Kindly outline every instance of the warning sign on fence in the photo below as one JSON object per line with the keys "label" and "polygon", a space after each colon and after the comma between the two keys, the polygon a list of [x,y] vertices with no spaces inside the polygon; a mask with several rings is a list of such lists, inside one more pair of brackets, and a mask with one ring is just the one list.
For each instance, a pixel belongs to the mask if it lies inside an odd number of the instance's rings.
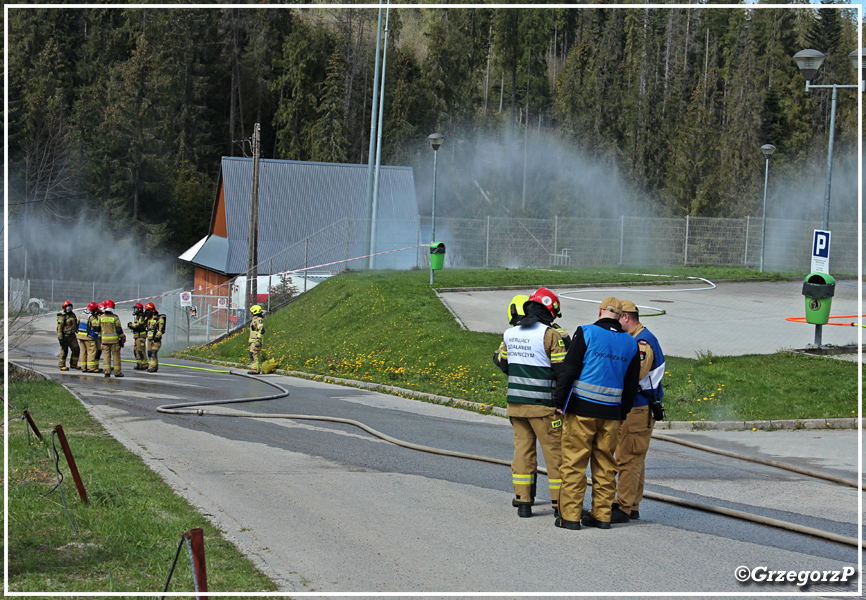
{"label": "warning sign on fence", "polygon": [[180,293],[180,307],[187,307],[191,306],[191,292],[185,291]]}
{"label": "warning sign on fence", "polygon": [[228,299],[224,297],[221,297],[217,299],[217,307],[220,309],[224,309],[228,307]]}

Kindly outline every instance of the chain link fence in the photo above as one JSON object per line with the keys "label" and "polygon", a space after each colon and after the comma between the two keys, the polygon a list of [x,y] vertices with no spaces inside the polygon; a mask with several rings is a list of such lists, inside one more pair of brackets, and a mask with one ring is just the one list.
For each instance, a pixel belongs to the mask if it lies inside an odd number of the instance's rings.
{"label": "chain link fence", "polygon": [[[742,266],[757,269],[761,261],[762,221],[758,218],[654,218],[582,219],[574,218],[528,219],[490,217],[474,219],[439,218],[436,222],[436,241],[446,244],[446,268],[650,267],[657,266]],[[369,221],[343,219],[259,262],[258,302],[270,311],[271,303],[280,304],[331,276],[346,270],[383,269],[429,268],[429,250],[420,242],[430,238],[432,219],[378,223],[372,261],[366,256],[370,238]],[[113,298],[124,325],[131,319],[132,303],[153,301],[159,312],[167,315],[167,332],[163,339],[167,351],[211,341],[238,328],[248,320],[244,275],[202,290],[167,290],[156,283],[90,282],[51,279],[9,280],[10,306],[27,309],[31,299],[38,298],[44,311],[58,311],[62,302],[69,299],[78,310],[90,302]],[[763,270],[809,273],[812,236],[821,223],[767,218]],[[831,222],[831,273],[855,275],[858,271],[858,226],[856,222]]]}
{"label": "chain link fence", "polygon": [[[446,245],[446,266],[472,268],[542,268],[554,266],[590,267],[713,266],[739,266],[757,269],[761,264],[762,220],[753,216],[740,219],[699,217],[672,218],[624,217],[617,219],[579,219],[573,218],[527,219],[488,217],[480,219],[436,219],[436,239]],[[819,222],[767,219],[764,247],[764,271],[798,271],[806,273],[810,270],[813,230],[822,228]],[[858,226],[856,222],[831,222],[831,272],[841,274],[858,274]],[[430,218],[421,218],[420,230],[430,232]],[[422,254],[420,266],[429,267],[429,254]]]}

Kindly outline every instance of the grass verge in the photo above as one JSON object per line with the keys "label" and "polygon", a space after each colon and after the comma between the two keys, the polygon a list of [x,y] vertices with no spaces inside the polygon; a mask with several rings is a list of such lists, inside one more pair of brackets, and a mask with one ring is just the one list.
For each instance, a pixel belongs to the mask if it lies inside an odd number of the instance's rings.
{"label": "grass verge", "polygon": [[[502,336],[462,330],[429,287],[429,271],[403,272],[349,273],[329,279],[289,306],[266,317],[265,357],[275,359],[280,368],[395,386],[485,404],[505,406],[506,378],[491,362]],[[730,357],[670,358],[665,383],[669,420],[699,421],[852,417],[857,407],[857,364],[824,357],[781,353]],[[621,271],[608,269],[561,270],[557,271],[521,270],[444,271],[436,276],[437,286],[451,287],[594,283],[622,282]],[[209,347],[185,351],[188,355],[246,365],[248,332],[244,331]],[[703,269],[670,268],[659,270],[675,276],[739,279],[754,277],[758,273],[742,269],[712,267]]]}
{"label": "grass verge", "polygon": [[[15,592],[162,592],[183,532],[202,527],[204,533],[208,584],[211,591],[275,591],[277,587],[226,539],[221,533],[136,456],[120,445],[60,384],[50,381],[14,381],[17,369],[10,367],[9,410],[11,420],[8,425],[9,471],[9,540],[9,590]],[[88,505],[81,502],[58,440],[52,444],[52,430],[57,423],[62,425],[88,496]],[[184,545],[167,592],[194,592],[189,557]],[[18,416],[28,409],[45,441],[38,440]],[[52,446],[58,449],[60,470],[64,477],[61,490],[57,488]]]}

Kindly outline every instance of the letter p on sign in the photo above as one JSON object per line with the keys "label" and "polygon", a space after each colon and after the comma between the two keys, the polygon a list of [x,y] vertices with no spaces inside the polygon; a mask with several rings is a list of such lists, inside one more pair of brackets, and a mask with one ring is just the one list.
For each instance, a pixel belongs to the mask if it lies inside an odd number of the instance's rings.
{"label": "letter p on sign", "polygon": [[829,274],[829,259],[831,235],[831,231],[814,230],[813,238],[811,262],[811,268],[812,272],[817,272]]}

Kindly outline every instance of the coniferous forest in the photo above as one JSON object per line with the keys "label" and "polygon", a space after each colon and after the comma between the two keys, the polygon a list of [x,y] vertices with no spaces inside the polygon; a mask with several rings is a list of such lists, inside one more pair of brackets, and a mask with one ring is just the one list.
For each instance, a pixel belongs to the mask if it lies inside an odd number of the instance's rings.
{"label": "coniferous forest", "polygon": [[[765,162],[759,147],[771,142],[774,182],[825,177],[831,93],[810,91],[791,56],[810,47],[828,56],[812,84],[854,84],[858,77],[847,55],[858,48],[856,12],[847,5],[792,4],[789,8],[763,8],[760,3],[712,8],[696,4],[673,4],[664,8],[461,8],[394,8],[389,13],[381,164],[414,166],[421,214],[429,215],[430,150],[425,137],[436,131],[447,136],[439,155],[440,183],[437,216],[618,216],[622,213],[733,217],[760,214]],[[378,9],[333,8],[326,5],[258,8],[17,8],[8,4],[9,209],[17,220],[39,216],[55,223],[90,218],[102,221],[108,235],[133,236],[156,256],[174,257],[207,234],[221,156],[249,156],[252,125],[262,123],[262,157],[327,162],[368,163]],[[839,165],[851,161],[857,150],[857,92],[839,91],[834,152]],[[607,215],[611,188],[629,199]],[[595,178],[593,186],[575,175]]]}

